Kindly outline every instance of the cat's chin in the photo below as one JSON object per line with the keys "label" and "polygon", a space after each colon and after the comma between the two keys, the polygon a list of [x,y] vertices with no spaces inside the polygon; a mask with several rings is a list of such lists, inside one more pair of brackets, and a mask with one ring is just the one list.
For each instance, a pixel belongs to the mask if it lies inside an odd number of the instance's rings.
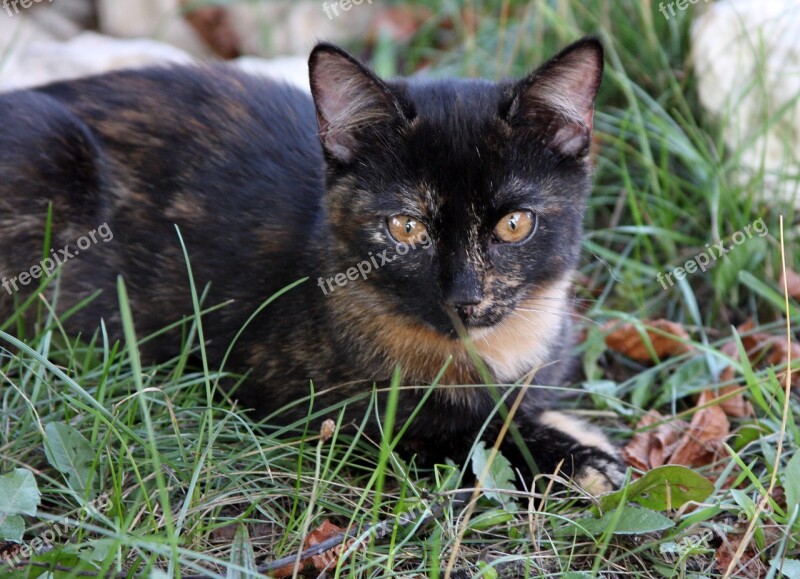
{"label": "cat's chin", "polygon": [[469,337],[474,340],[477,339],[481,339],[485,338],[493,333],[493,329],[499,324],[496,323],[490,323],[492,324],[487,324],[475,326],[470,326],[466,327]]}

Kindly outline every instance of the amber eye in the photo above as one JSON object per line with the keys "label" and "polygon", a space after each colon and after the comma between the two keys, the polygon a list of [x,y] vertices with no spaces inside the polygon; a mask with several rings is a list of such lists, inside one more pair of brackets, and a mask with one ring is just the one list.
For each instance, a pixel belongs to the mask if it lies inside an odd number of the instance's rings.
{"label": "amber eye", "polygon": [[389,218],[387,222],[388,228],[391,235],[396,242],[409,244],[421,242],[428,233],[424,225],[412,217],[405,215],[397,215]]}
{"label": "amber eye", "polygon": [[538,217],[530,211],[516,211],[506,215],[499,221],[494,230],[494,234],[500,241],[508,243],[516,243],[524,240],[534,233],[538,225]]}

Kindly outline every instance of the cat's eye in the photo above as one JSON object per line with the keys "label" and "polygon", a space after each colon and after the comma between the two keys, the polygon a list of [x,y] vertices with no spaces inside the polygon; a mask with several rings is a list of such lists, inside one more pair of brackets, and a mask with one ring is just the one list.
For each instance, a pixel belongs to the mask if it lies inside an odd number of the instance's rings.
{"label": "cat's eye", "polygon": [[422,242],[427,235],[427,231],[424,225],[414,218],[406,215],[397,215],[390,217],[387,221],[388,229],[394,240],[400,243],[411,244]]}
{"label": "cat's eye", "polygon": [[497,224],[494,230],[495,236],[501,241],[507,243],[517,243],[525,240],[529,237],[533,235],[538,227],[538,216],[530,211],[515,211],[504,216]]}

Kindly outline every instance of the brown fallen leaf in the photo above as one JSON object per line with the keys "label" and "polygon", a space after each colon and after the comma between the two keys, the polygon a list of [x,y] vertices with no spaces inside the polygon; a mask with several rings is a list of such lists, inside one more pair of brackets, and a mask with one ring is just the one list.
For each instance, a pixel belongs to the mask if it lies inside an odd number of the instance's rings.
{"label": "brown fallen leaf", "polygon": [[[331,549],[307,559],[301,559],[297,571],[301,571],[307,567],[309,562],[313,563],[315,569],[319,572],[330,571],[336,568],[340,555],[348,549],[355,539],[349,539]],[[336,536],[345,534],[345,530],[333,524],[326,519],[314,530],[307,535],[304,544],[303,550],[306,550]],[[289,564],[272,572],[273,576],[279,579],[293,576],[295,572],[295,564]]]}
{"label": "brown fallen leaf", "polygon": [[788,295],[793,298],[800,299],[800,274],[791,269],[787,269],[784,276],[782,272],[779,282],[779,289],[783,295],[785,286],[788,288]]}
{"label": "brown fallen leaf", "polygon": [[[754,416],[755,412],[751,403],[745,399],[743,391],[739,392],[720,401],[719,405],[728,417],[738,418]],[[737,390],[741,390],[737,385],[729,385],[719,389],[718,394],[720,398]]]}
{"label": "brown fallen leaf", "polygon": [[[724,411],[719,404],[714,404],[696,412],[693,416],[688,429],[684,434],[669,459],[669,464],[677,464],[685,466],[704,466],[714,461],[717,455],[722,449],[722,443],[730,433],[730,424]],[[713,402],[718,397],[710,390],[705,390],[700,396],[697,405],[701,407]]]}
{"label": "brown fallen leaf", "polygon": [[240,39],[228,12],[224,7],[205,7],[189,9],[190,0],[182,0],[181,5],[188,10],[184,17],[208,46],[219,56],[224,59],[232,59],[241,55],[240,48]]}
{"label": "brown fallen leaf", "polygon": [[[623,449],[622,454],[627,463],[640,470],[647,471],[669,463],[691,467],[704,466],[714,461],[730,433],[730,424],[720,402],[699,410],[695,413],[690,423],[665,417],[654,411],[644,415],[637,425],[637,432]],[[696,406],[701,407],[717,401],[717,396],[712,390],[705,390],[699,398]],[[658,423],[654,429],[646,429]]]}
{"label": "brown fallen leaf", "polygon": [[[755,551],[751,546],[748,546],[743,553],[742,557],[738,560],[734,568],[733,576],[738,578],[749,579],[760,579],[767,576],[768,570]],[[721,537],[722,544],[716,550],[715,557],[717,570],[721,573],[725,573],[734,558],[743,538],[743,534],[731,534]]]}
{"label": "brown fallen leaf", "polygon": [[[688,352],[692,348],[688,345],[679,340],[689,340],[689,334],[680,324],[663,319],[645,321],[647,335],[657,356],[663,358]],[[644,362],[652,362],[652,357],[641,335],[634,324],[630,323],[619,325],[615,322],[609,322],[603,329],[610,332],[605,337],[606,344],[609,348],[637,361]],[[651,328],[658,330],[663,333],[658,333]]]}
{"label": "brown fallen leaf", "polygon": [[[737,332],[741,335],[742,344],[752,365],[756,367],[785,365],[788,360],[800,360],[800,343],[793,341],[788,345],[785,336],[778,336],[761,332],[752,332],[755,323],[749,320],[737,328]],[[722,346],[721,351],[735,360],[739,360],[739,354],[736,342],[732,341]],[[728,366],[721,375],[721,381],[725,382],[734,380],[734,367]],[[792,388],[800,388],[800,371],[792,371]],[[779,373],[778,378],[783,380],[786,373]]]}
{"label": "brown fallen leaf", "polygon": [[368,38],[372,43],[376,43],[381,35],[386,36],[396,42],[407,42],[412,39],[422,25],[432,17],[433,13],[426,7],[403,4],[382,9],[378,14],[373,24]]}
{"label": "brown fallen leaf", "polygon": [[[355,539],[350,539],[328,551],[312,557],[315,569],[320,572],[331,571],[337,567],[340,555],[346,551]],[[305,548],[309,548],[319,544],[335,536],[345,533],[345,530],[325,520],[319,527],[310,533],[306,539]]]}
{"label": "brown fallen leaf", "polygon": [[[643,471],[647,471],[665,465],[677,445],[681,436],[690,426],[682,420],[670,420],[656,412],[652,411],[642,417],[637,425],[637,430],[642,430],[634,435],[629,443],[622,450],[623,458],[632,466]],[[655,429],[643,430],[657,423],[661,423]]]}
{"label": "brown fallen leaf", "polygon": [[[786,364],[787,360],[793,361],[800,360],[800,344],[793,341],[789,345],[784,338],[775,337],[772,348],[767,359],[768,365],[779,365]],[[791,373],[791,380],[792,388],[800,388],[800,371],[796,370]],[[786,371],[778,374],[778,378],[782,383],[785,379]]]}

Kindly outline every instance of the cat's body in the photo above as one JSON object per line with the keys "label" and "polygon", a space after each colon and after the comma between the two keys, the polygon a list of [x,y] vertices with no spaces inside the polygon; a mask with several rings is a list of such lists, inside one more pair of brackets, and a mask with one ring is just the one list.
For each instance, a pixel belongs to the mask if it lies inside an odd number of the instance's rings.
{"label": "cat's body", "polygon": [[[565,68],[571,57],[565,52],[526,84],[473,81],[381,82],[339,50],[322,45],[311,56],[313,100],[301,91],[223,67],[158,69],[112,74],[0,96],[7,125],[0,135],[0,278],[17,280],[19,303],[39,282],[22,287],[17,276],[41,260],[48,202],[53,202],[52,248],[65,247],[105,223],[114,239],[87,249],[60,267],[58,310],[62,312],[100,288],[99,297],[64,322],[70,332],[92,333],[102,315],[113,336],[121,336],[115,276],[124,276],[138,333],[144,337],[193,312],[187,271],[174,224],[181,228],[198,292],[211,283],[203,307],[233,301],[202,318],[210,359],[218,365],[235,335],[264,300],[301,277],[310,278],[271,304],[247,327],[232,350],[227,369],[251,375],[237,397],[266,416],[304,398],[270,420],[285,424],[308,415],[313,382],[313,413],[343,399],[388,384],[395,367],[401,367],[404,384],[423,386],[402,391],[398,420],[402,424],[446,365],[440,382],[405,435],[406,447],[429,459],[462,458],[497,402],[483,383],[475,352],[498,384],[513,383],[535,373],[533,384],[557,384],[563,375],[571,343],[569,317],[570,278],[578,257],[584,198],[590,188],[586,153],[591,120],[576,104],[556,106],[537,90],[572,90],[593,101],[602,65],[596,43],[588,40],[571,51],[594,77],[582,80]],[[529,391],[515,420],[541,470],[552,471],[563,458],[563,470],[596,491],[621,482],[614,450],[601,435],[559,413],[545,411],[537,391]],[[171,333],[142,345],[147,359],[168,359],[181,351],[180,333]],[[14,299],[0,290],[0,320],[10,316]],[[349,404],[348,419],[359,420],[370,397]],[[523,467],[520,453],[509,443],[503,450]],[[473,355],[458,334],[471,337]]]}

